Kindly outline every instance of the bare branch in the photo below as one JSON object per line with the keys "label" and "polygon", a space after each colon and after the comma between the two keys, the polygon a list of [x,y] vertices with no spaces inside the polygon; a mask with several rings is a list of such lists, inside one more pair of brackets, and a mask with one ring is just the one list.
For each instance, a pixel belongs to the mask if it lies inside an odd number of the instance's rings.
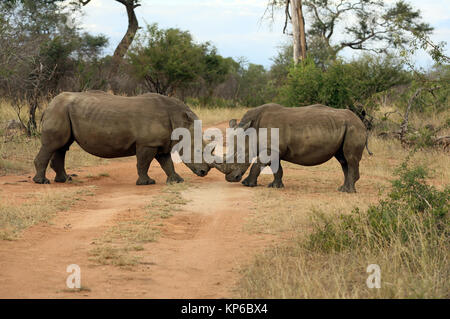
{"label": "bare branch", "polygon": [[292,19],[290,13],[289,6],[290,8],[290,0],[286,0],[285,13],[285,22],[283,30],[283,34],[286,34],[287,24],[288,26],[288,21],[290,21]]}
{"label": "bare branch", "polygon": [[437,87],[429,88],[424,88],[422,87],[416,90],[415,92],[409,100],[407,108],[404,115],[402,123],[400,127],[400,139],[402,143],[403,144],[407,143],[406,142],[405,138],[408,130],[409,116],[414,100],[418,98],[423,91],[428,91],[431,93],[436,90],[442,88],[439,86],[435,86]]}

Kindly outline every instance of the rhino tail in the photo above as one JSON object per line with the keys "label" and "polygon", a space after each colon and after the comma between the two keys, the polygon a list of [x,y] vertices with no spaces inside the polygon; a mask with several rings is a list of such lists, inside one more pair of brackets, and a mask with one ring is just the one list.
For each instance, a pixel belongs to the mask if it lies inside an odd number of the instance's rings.
{"label": "rhino tail", "polygon": [[365,147],[367,150],[369,155],[372,156],[373,154],[368,147],[368,142],[369,134],[367,134],[366,137]]}

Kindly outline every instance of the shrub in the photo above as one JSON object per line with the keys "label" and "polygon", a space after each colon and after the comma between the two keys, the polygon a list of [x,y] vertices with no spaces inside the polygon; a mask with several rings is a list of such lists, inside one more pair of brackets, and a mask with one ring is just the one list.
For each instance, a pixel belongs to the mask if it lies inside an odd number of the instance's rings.
{"label": "shrub", "polygon": [[292,67],[289,71],[286,83],[280,90],[280,99],[283,105],[294,107],[297,106],[304,106],[320,102],[319,95],[321,86],[323,85],[323,72],[314,64],[313,60],[308,58],[305,62]]}
{"label": "shrub", "polygon": [[319,68],[311,58],[295,66],[290,69],[286,83],[280,90],[279,100],[287,106],[303,106],[318,103],[324,104],[336,108],[346,108],[352,106],[357,102],[366,105],[374,105],[370,102],[370,98],[377,94],[397,85],[410,82],[410,77],[402,68],[401,63],[395,59],[389,56],[383,58],[366,55],[359,59],[346,63],[341,60],[337,60],[325,69]]}
{"label": "shrub", "polygon": [[375,252],[397,245],[411,248],[410,252],[406,249],[405,254],[413,256],[418,249],[431,250],[444,242],[448,248],[450,231],[448,215],[449,208],[450,186],[441,191],[432,186],[426,184],[427,171],[422,167],[408,168],[406,160],[394,173],[399,177],[392,181],[392,189],[386,199],[382,200],[375,206],[370,206],[368,210],[364,212],[357,208],[349,215],[344,214],[339,216],[336,222],[330,218],[318,213],[313,232],[307,242],[308,249],[326,252],[337,252],[352,249],[368,249]]}

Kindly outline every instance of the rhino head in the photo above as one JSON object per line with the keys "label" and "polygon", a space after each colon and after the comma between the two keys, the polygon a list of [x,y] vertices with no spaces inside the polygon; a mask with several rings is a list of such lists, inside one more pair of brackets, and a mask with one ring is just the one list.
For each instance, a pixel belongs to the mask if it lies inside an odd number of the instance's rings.
{"label": "rhino head", "polygon": [[[231,182],[239,182],[251,164],[250,162],[238,163],[237,160],[237,152],[233,153],[235,154],[225,155],[224,154],[222,163],[213,162],[211,166],[215,168],[224,174],[226,181]],[[236,128],[241,127],[245,130],[250,126],[250,122],[243,126],[239,125],[238,124],[236,119],[232,119],[229,123],[230,128]],[[246,150],[246,158],[247,156],[248,150]]]}
{"label": "rhino head", "polygon": [[[199,163],[192,162],[188,163],[189,162],[184,162],[184,163],[192,172],[198,176],[203,177],[207,175],[209,171],[213,166],[213,165],[206,162],[205,161],[202,156],[202,161]],[[199,151],[194,148],[194,146],[192,142],[191,149],[191,154],[194,154],[194,152]],[[207,142],[203,141],[203,145],[202,147],[204,150],[206,143]],[[179,155],[182,155],[182,151],[181,154]]]}

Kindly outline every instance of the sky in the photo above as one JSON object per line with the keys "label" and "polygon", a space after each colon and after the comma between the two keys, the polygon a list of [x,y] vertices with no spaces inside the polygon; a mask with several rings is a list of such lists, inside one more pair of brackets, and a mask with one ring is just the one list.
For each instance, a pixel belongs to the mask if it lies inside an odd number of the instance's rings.
{"label": "sky", "polygon": [[[196,41],[201,42],[209,41],[217,47],[219,54],[225,57],[232,57],[236,59],[243,57],[249,62],[270,67],[273,58],[277,53],[281,45],[289,42],[290,38],[282,33],[284,21],[283,13],[281,10],[273,23],[263,17],[266,8],[267,0],[141,0],[142,5],[135,10],[141,27],[147,23],[157,23],[162,28],[168,28],[172,27],[190,31]],[[111,54],[124,35],[127,28],[127,15],[123,5],[113,0],[93,0],[83,8],[84,14],[81,18],[83,29],[94,34],[103,34],[109,37],[110,43],[105,53]],[[435,29],[431,39],[436,42],[444,41],[450,42],[450,0],[408,0],[415,8],[420,9],[424,21],[430,23]],[[432,65],[431,59],[425,53],[420,53],[415,56],[415,60],[418,65],[426,68]],[[350,58],[356,53],[352,50],[347,50],[343,52],[344,58]],[[450,50],[450,43],[446,47],[447,55]],[[391,3],[395,0],[385,0],[386,3]]]}

